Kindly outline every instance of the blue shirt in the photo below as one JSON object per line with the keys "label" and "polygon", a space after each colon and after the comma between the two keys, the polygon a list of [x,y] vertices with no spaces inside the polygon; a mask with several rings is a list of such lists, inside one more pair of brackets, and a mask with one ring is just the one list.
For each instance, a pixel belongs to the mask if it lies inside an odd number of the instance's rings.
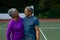
{"label": "blue shirt", "polygon": [[34,16],[30,16],[32,17],[24,17],[23,20],[24,27],[25,35],[26,35],[30,36],[28,35],[32,36],[31,35],[35,37],[36,39],[36,33],[35,26],[39,26],[39,22],[37,18]]}

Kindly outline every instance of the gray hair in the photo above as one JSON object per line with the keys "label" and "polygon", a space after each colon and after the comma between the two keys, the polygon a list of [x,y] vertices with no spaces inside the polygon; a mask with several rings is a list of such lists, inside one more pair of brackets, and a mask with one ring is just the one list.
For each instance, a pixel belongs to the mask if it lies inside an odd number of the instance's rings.
{"label": "gray hair", "polygon": [[31,6],[28,6],[24,8],[27,9],[31,11],[33,14],[33,8]]}
{"label": "gray hair", "polygon": [[12,8],[8,10],[9,16],[13,17],[13,14],[18,10],[16,8]]}

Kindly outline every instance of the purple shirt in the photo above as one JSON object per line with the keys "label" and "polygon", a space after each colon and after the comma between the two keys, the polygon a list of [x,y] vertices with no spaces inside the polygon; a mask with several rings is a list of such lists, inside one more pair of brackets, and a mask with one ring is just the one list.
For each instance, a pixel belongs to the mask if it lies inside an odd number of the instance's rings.
{"label": "purple shirt", "polygon": [[[24,36],[24,32],[23,21],[20,17],[17,21],[12,20],[14,19],[10,20],[10,21],[8,25],[6,36],[7,36],[7,40],[12,40],[10,39],[15,40],[21,40]],[[11,36],[11,37],[10,38],[10,36]]]}

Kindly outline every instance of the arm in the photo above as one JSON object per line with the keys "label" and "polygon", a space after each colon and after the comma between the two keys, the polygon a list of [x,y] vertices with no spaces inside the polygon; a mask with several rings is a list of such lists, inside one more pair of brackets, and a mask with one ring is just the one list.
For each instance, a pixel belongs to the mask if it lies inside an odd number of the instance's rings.
{"label": "arm", "polygon": [[37,18],[35,21],[35,25],[36,35],[36,39],[39,40],[40,40],[40,33],[39,26],[39,22]]}
{"label": "arm", "polygon": [[12,31],[12,25],[11,21],[8,25],[7,32],[6,34],[7,40],[11,40],[10,37],[10,35]]}
{"label": "arm", "polygon": [[36,36],[37,40],[40,40],[40,31],[38,26],[35,26],[36,32]]}

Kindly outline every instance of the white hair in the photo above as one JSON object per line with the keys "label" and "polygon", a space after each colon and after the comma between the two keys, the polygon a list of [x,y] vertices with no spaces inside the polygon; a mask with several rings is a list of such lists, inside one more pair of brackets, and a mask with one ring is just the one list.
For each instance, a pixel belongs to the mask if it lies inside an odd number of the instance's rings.
{"label": "white hair", "polygon": [[31,6],[28,6],[24,8],[27,9],[31,11],[33,14],[33,8]]}
{"label": "white hair", "polygon": [[18,10],[16,8],[12,8],[8,10],[9,16],[13,17],[13,14]]}

